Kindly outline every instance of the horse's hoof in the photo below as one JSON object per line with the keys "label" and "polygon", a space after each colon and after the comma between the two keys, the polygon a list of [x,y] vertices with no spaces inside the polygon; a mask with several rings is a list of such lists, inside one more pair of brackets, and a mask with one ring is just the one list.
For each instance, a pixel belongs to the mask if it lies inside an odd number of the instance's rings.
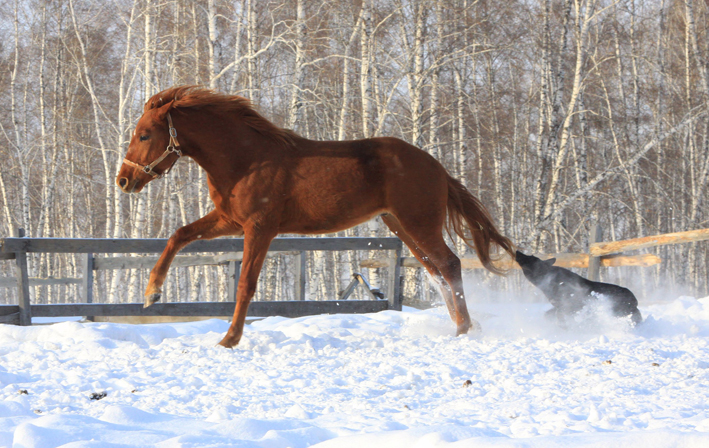
{"label": "horse's hoof", "polygon": [[231,349],[237,345],[238,345],[239,341],[239,339],[233,340],[235,339],[228,336],[230,335],[226,335],[217,345],[230,349]]}
{"label": "horse's hoof", "polygon": [[477,334],[481,333],[482,329],[480,325],[477,321],[473,320],[472,321],[458,325],[456,333],[456,337],[464,334]]}
{"label": "horse's hoof", "polygon": [[150,306],[159,301],[161,297],[161,293],[155,293],[148,295],[145,297],[144,308],[146,308]]}

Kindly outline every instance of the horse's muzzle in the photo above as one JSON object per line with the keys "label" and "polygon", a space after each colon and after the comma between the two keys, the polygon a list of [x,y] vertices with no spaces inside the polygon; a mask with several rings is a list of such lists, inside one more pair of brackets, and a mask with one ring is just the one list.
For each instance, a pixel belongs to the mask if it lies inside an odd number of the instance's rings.
{"label": "horse's muzzle", "polygon": [[131,180],[125,177],[118,177],[116,180],[117,185],[120,187],[123,192],[128,193],[132,193],[136,192],[136,193],[140,191],[140,189],[136,190],[137,185],[139,182],[138,178]]}

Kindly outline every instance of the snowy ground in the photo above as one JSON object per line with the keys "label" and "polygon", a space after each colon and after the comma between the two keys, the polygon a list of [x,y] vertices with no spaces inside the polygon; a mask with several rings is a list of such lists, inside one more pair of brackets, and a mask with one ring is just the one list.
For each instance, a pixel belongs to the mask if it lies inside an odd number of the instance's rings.
{"label": "snowy ground", "polygon": [[216,347],[228,323],[216,320],[193,323],[142,325],[68,322],[25,328],[0,324],[0,447],[114,447],[137,446],[178,447],[433,447],[709,447],[709,299],[680,298],[670,303],[641,308],[646,321],[634,330],[616,319],[603,319],[583,328],[561,331],[543,320],[548,305],[471,304],[483,326],[481,337],[453,337],[454,326],[443,309],[355,315],[316,316],[296,319],[270,318],[248,325],[243,341],[234,351]]}

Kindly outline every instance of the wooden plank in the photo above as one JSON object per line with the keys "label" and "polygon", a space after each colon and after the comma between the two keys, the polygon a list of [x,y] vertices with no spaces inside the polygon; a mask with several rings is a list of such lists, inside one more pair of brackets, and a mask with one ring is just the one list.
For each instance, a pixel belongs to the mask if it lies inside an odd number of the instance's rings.
{"label": "wooden plank", "polygon": [[93,274],[94,266],[94,259],[93,254],[87,253],[82,255],[83,278],[81,282],[82,288],[81,286],[82,297],[85,303],[93,303],[93,288],[94,272]]}
{"label": "wooden plank", "polygon": [[401,291],[401,284],[402,280],[401,275],[401,267],[402,251],[403,247],[401,243],[396,250],[394,256],[388,260],[388,266],[389,270],[388,274],[389,282],[387,294],[389,294],[389,303],[390,309],[401,311],[403,306],[403,299]]}
{"label": "wooden plank", "polygon": [[[640,266],[645,267],[655,265],[661,263],[661,258],[651,254],[643,254],[628,256],[618,255],[602,256],[600,261],[601,266],[608,267],[631,266]],[[545,260],[553,257],[557,259],[555,266],[570,268],[588,268],[589,254],[557,253],[559,254],[537,254],[538,257]],[[389,266],[388,259],[373,259],[363,260],[360,265],[367,268],[380,268]],[[482,263],[476,258],[463,258],[461,262],[463,269],[484,269]],[[493,263],[505,269],[520,269],[518,263],[512,263],[510,258],[506,257]],[[420,268],[424,267],[414,257],[403,257],[401,263],[401,267]]]}
{"label": "wooden plank", "polygon": [[13,253],[6,253],[0,252],[0,260],[14,260],[15,258],[15,254]]}
{"label": "wooden plank", "polygon": [[0,316],[4,316],[19,313],[19,306],[17,305],[0,305]]}
{"label": "wooden plank", "polygon": [[228,301],[236,302],[236,297],[237,289],[241,271],[241,261],[233,260],[228,263]]}
{"label": "wooden plank", "polygon": [[638,238],[612,242],[602,242],[590,245],[590,254],[594,256],[598,256],[659,246],[691,242],[695,242],[709,240],[709,229],[703,229],[690,231],[665,234],[647,237]]}
{"label": "wooden plank", "polygon": [[[94,262],[94,270],[136,269],[151,269],[159,259],[159,256],[141,256],[139,257],[106,257],[96,258]],[[241,261],[243,253],[241,251],[236,253],[232,253],[213,255],[196,255],[176,256],[170,267],[218,265],[227,264],[233,261]]]}
{"label": "wooden plank", "polygon": [[20,317],[19,319],[20,313],[18,312],[14,313],[5,315],[0,315],[0,324],[2,324],[19,325],[20,323]]}
{"label": "wooden plank", "polygon": [[[18,292],[19,320],[19,325],[26,326],[31,325],[31,317],[30,296],[28,274],[27,254],[22,251],[15,251],[15,275],[17,284]],[[18,239],[22,239],[25,235],[25,229],[17,229],[17,235]]]}
{"label": "wooden plank", "polygon": [[[85,303],[93,303],[94,266],[95,259],[92,253],[85,253],[80,256],[83,269],[83,275],[80,288],[81,290],[82,297]],[[90,321],[94,321],[94,316],[87,315],[86,319]]]}
{"label": "wooden plank", "polygon": [[[162,253],[167,243],[167,239],[102,239],[38,238],[19,238],[0,238],[0,252],[8,253],[25,252],[32,253],[36,252],[49,253]],[[335,250],[395,250],[401,242],[398,238],[323,237],[325,238],[277,238],[272,241],[269,251]],[[207,252],[243,252],[243,238],[237,238],[221,239],[195,241],[180,251],[184,253]]]}
{"label": "wooden plank", "polygon": [[[41,286],[60,285],[64,285],[81,284],[82,279],[72,278],[28,278],[29,286]],[[4,277],[0,279],[0,287],[17,287],[17,279],[13,277]]]}
{"label": "wooden plank", "polygon": [[[192,302],[188,303],[158,303],[148,308],[143,308],[143,303],[117,304],[66,304],[32,305],[33,316],[38,317],[97,316],[231,316],[234,310],[235,302]],[[321,314],[333,314],[338,313],[347,314],[376,312],[388,309],[388,302],[383,300],[372,301],[337,300],[339,301],[294,301],[272,302],[252,302],[249,307],[247,315],[253,317],[281,316],[288,317],[296,317]]]}

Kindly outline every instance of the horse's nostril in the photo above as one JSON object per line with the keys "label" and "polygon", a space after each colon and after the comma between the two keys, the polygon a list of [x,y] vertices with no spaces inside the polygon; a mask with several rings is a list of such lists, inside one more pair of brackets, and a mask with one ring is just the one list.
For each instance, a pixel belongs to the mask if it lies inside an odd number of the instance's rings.
{"label": "horse's nostril", "polygon": [[128,184],[128,179],[124,177],[118,179],[118,184],[123,190]]}

